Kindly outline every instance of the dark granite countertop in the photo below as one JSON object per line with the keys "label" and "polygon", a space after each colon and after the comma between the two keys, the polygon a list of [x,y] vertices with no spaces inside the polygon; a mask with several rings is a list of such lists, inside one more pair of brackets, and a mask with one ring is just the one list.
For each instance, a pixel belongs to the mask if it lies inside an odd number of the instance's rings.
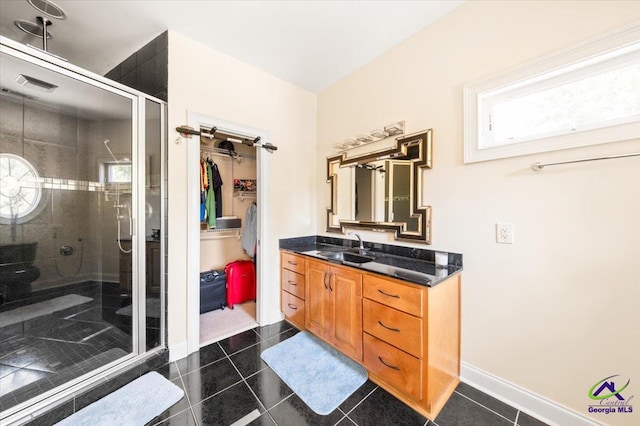
{"label": "dark granite countertop", "polygon": [[[151,237],[146,237],[145,240],[147,242],[160,242],[160,239],[155,239]],[[120,241],[132,242],[132,238],[128,237],[130,238],[121,238]]]}
{"label": "dark granite countertop", "polygon": [[447,252],[448,266],[436,266],[435,259],[436,252],[445,253],[440,251],[410,247],[398,246],[364,241],[364,246],[367,251],[367,255],[375,259],[365,263],[359,263],[328,259],[323,253],[350,250],[357,254],[358,240],[317,236],[280,239],[280,249],[287,250],[303,255],[355,268],[430,287],[442,282],[463,270],[462,254]]}

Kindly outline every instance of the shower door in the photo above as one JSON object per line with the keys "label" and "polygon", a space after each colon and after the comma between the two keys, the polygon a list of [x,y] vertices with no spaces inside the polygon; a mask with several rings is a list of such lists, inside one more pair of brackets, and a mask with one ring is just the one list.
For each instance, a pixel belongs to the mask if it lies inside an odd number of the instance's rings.
{"label": "shower door", "polygon": [[162,220],[161,169],[164,105],[75,68],[52,61],[43,61],[25,49],[6,45],[3,39],[0,63],[0,419],[28,408],[33,401],[55,396],[62,390],[80,386],[96,374],[130,360],[149,349],[162,344],[162,279],[163,243],[160,238]]}

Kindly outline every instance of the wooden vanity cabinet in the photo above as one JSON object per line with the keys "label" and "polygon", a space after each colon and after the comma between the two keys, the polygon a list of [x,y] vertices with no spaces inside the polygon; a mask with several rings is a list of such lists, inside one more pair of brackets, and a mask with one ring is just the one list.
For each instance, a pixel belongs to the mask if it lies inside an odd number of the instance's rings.
{"label": "wooden vanity cabinet", "polygon": [[132,293],[132,284],[133,274],[131,250],[132,246],[131,240],[121,240],[120,244],[125,251],[119,250],[119,285],[121,293],[131,295]]}
{"label": "wooden vanity cabinet", "polygon": [[307,281],[305,301],[306,305],[305,326],[309,331],[325,340],[346,355],[362,363],[362,273],[355,269],[336,265],[328,262],[308,260],[305,273]]}
{"label": "wooden vanity cabinet", "polygon": [[146,243],[146,255],[147,293],[159,294],[161,291],[161,278],[160,274],[161,266],[160,264],[161,260],[161,246],[160,241],[150,241]]}
{"label": "wooden vanity cabinet", "polygon": [[365,366],[371,380],[432,421],[436,417],[459,383],[460,355],[460,274],[450,277],[432,288],[332,263],[281,251],[281,281],[282,305],[286,318],[300,329],[306,329],[335,347],[343,353]]}
{"label": "wooden vanity cabinet", "polygon": [[456,275],[433,287],[427,287],[373,274],[365,273],[363,277],[363,301],[364,365],[368,370],[370,379],[430,419],[435,418],[459,383],[460,347],[460,275]]}
{"label": "wooden vanity cabinet", "polygon": [[305,294],[306,280],[305,276],[306,262],[306,257],[281,250],[281,306],[286,319],[298,328],[305,329]]}
{"label": "wooden vanity cabinet", "polygon": [[[146,249],[145,257],[146,261],[146,293],[156,295],[160,293],[161,289],[160,263],[161,259],[160,241],[146,241],[145,245]],[[126,240],[122,239],[120,243],[126,252],[120,251],[119,266],[119,286],[122,293],[132,295],[132,286],[133,274],[131,250],[132,246],[131,240]]]}

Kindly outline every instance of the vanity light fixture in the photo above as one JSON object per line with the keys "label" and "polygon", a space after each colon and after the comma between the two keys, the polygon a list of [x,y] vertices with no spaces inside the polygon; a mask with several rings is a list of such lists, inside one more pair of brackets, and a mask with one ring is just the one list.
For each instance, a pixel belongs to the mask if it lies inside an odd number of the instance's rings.
{"label": "vanity light fixture", "polygon": [[399,135],[404,133],[405,122],[404,121],[400,121],[396,123],[395,123],[385,126],[385,132],[386,132],[391,136]]}
{"label": "vanity light fixture", "polygon": [[369,135],[365,134],[361,134],[356,137],[356,141],[357,141],[359,145],[366,144],[374,141],[374,138]]}
{"label": "vanity light fixture", "polygon": [[332,146],[337,149],[341,151],[349,149],[357,146],[361,145],[354,139],[349,138],[340,143],[336,143]]}
{"label": "vanity light fixture", "polygon": [[333,144],[333,147],[340,151],[345,151],[350,149],[382,140],[390,137],[404,134],[405,121],[401,121],[384,126],[383,130],[379,129],[372,130],[367,134],[361,134],[353,138],[346,139],[342,142]]}
{"label": "vanity light fixture", "polygon": [[385,138],[389,137],[389,135],[386,131],[378,129],[377,129],[370,132],[370,136],[377,140],[385,139]]}

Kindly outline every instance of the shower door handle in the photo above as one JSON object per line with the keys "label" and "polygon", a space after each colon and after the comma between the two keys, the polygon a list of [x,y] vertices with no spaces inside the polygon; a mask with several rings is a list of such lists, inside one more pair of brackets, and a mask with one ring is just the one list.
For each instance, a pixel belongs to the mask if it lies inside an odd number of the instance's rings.
{"label": "shower door handle", "polygon": [[132,217],[130,217],[129,220],[129,232],[130,236],[134,236],[135,223],[134,220],[136,220]]}

